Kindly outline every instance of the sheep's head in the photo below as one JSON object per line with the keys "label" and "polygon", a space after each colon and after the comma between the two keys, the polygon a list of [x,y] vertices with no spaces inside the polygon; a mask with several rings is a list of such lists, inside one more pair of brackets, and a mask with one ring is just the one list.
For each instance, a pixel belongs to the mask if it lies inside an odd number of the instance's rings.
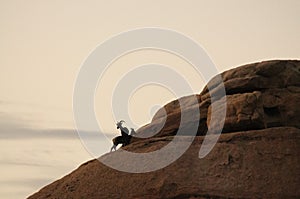
{"label": "sheep's head", "polygon": [[126,121],[122,120],[116,123],[117,129],[121,128],[123,123]]}

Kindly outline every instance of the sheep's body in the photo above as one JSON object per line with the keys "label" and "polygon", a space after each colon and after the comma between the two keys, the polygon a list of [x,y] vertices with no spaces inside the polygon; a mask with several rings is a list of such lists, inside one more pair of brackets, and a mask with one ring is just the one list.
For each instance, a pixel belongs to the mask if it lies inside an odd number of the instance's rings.
{"label": "sheep's body", "polygon": [[128,128],[122,126],[123,120],[122,120],[115,125],[117,125],[117,129],[120,129],[121,131],[121,136],[116,136],[118,137],[113,138],[113,146],[111,147],[111,151],[116,150],[116,147],[120,144],[122,144],[122,146],[125,146],[129,144],[130,142],[131,137],[135,134],[135,132],[133,128],[131,128],[131,130],[130,134]]}
{"label": "sheep's body", "polygon": [[125,141],[123,136],[116,136],[118,137],[113,138],[112,142],[113,140],[113,146],[111,147],[111,151],[116,150],[116,148],[119,144],[123,144]]}

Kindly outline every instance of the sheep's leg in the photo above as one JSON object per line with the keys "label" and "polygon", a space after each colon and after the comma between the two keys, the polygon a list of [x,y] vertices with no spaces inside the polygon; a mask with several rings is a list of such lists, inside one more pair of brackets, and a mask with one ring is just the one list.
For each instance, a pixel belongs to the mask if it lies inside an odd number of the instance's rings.
{"label": "sheep's leg", "polygon": [[116,152],[116,145],[113,145],[111,148],[110,152],[114,151],[113,150],[113,148]]}

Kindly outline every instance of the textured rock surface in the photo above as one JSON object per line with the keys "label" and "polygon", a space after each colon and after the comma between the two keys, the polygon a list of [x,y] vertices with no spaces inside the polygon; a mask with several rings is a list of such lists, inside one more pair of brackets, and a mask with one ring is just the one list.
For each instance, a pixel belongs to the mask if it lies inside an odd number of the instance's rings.
{"label": "textured rock surface", "polygon": [[[137,174],[126,173],[112,169],[95,160],[85,163],[72,173],[40,190],[29,198],[169,198],[300,198],[300,137],[300,109],[299,105],[300,97],[300,61],[269,61],[258,63],[250,64],[227,71],[221,74],[226,90],[226,96],[220,95],[220,83],[216,77],[209,81],[210,93],[206,86],[199,95],[188,96],[181,99],[182,105],[181,110],[178,99],[169,103],[156,113],[151,123],[140,128],[137,133],[145,136],[157,133],[155,137],[144,139],[135,138],[132,143],[123,149],[140,153],[145,153],[158,150],[170,142],[179,127],[182,111],[189,116],[182,122],[187,135],[189,135],[189,126],[195,122],[199,122],[198,135],[206,134],[208,125],[212,129],[220,129],[220,118],[211,119],[211,100],[215,105],[217,113],[222,111],[222,104],[227,103],[226,115],[223,132],[213,150],[204,159],[198,159],[198,153],[205,136],[197,136],[188,150],[177,160],[165,168],[152,172]],[[200,118],[196,118],[191,114],[194,109],[200,109]],[[188,136],[181,136],[181,143],[187,142],[192,138]],[[110,153],[99,158],[105,159],[112,157],[114,153]],[[117,150],[116,154],[124,152]],[[148,160],[150,165],[152,160]]]}
{"label": "textured rock surface", "polygon": [[[208,156],[203,159],[198,158],[199,149],[203,139],[203,136],[196,137],[194,143],[186,153],[174,163],[165,168],[154,172],[138,174],[133,174],[117,171],[106,166],[95,160],[85,163],[72,173],[65,177],[47,186],[30,198],[58,198],[56,199],[82,198],[184,198],[299,198],[300,194],[299,186],[300,180],[299,148],[300,130],[296,128],[277,127],[273,128],[228,134],[221,135],[220,139]],[[164,143],[169,141],[168,137],[156,138],[156,142],[149,139],[134,143],[129,146],[133,150],[140,152],[147,152],[155,150],[161,147]],[[104,156],[109,156],[112,154],[107,154]]]}
{"label": "textured rock surface", "polygon": [[[298,119],[300,112],[300,106],[297,106],[300,100],[300,61],[291,61],[277,60],[258,63],[250,64],[226,71],[221,74],[224,84],[226,92],[227,114],[223,133],[255,129],[260,129],[278,126],[293,126],[299,128],[300,124]],[[200,109],[200,120],[199,124],[198,135],[205,135],[207,130],[207,126],[210,122],[211,98],[213,98],[213,102],[220,105],[225,102],[224,96],[219,95],[221,87],[220,83],[217,78],[213,78],[208,84],[211,88],[209,93],[208,86],[204,88],[200,95],[190,96],[182,98],[182,108],[177,100],[171,102],[166,105],[155,114],[151,123],[139,129],[137,132],[146,134],[155,131],[157,136],[175,135],[180,123],[181,111],[185,111],[189,109]],[[215,120],[211,125],[211,129],[218,128],[219,120]],[[190,117],[188,121],[192,122],[199,120],[199,118]],[[194,103],[193,97],[198,98],[198,104]]]}

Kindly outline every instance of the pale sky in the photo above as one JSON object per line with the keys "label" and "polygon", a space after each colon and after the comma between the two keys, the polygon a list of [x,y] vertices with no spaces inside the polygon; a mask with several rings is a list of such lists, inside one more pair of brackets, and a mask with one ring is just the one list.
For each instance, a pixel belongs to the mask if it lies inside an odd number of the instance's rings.
{"label": "pale sky", "polygon": [[[92,158],[76,136],[72,110],[72,93],[77,74],[83,61],[96,46],[114,35],[128,30],[145,27],[157,27],[175,30],[197,41],[208,53],[220,72],[243,64],[272,59],[299,59],[300,51],[300,1],[294,0],[204,1],[199,0],[189,1],[176,1],[172,0],[158,1],[129,0],[125,1],[32,1],[0,0],[0,70],[0,139],[1,145],[0,154],[0,198],[24,198],[46,184],[66,174],[83,162]],[[145,50],[132,53],[122,57],[112,65],[103,80],[105,87],[97,90],[95,100],[97,119],[105,123],[104,129],[106,133],[116,135],[117,133],[110,107],[104,104],[109,103],[112,88],[117,81],[126,71],[135,66],[152,62],[159,63],[171,66],[188,79],[195,93],[199,93],[204,85],[203,79],[194,73],[190,66],[178,57],[166,52],[151,50]],[[161,87],[152,85],[138,90],[129,103],[129,111],[136,123],[140,125],[149,122],[154,104],[162,105],[173,99],[174,95]],[[102,153],[107,152],[110,144],[105,141]]]}

